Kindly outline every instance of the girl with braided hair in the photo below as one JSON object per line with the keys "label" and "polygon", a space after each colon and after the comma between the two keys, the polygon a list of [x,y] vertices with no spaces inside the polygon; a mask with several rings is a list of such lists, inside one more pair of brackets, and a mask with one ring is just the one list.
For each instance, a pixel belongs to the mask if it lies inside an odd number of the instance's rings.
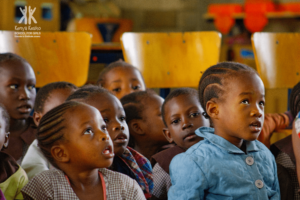
{"label": "girl with braided hair", "polygon": [[38,200],[51,199],[60,199],[64,200],[69,199],[75,200],[92,199],[98,199],[102,200],[111,199],[136,199],[141,200],[145,199],[143,192],[135,181],[127,176],[107,169],[113,162],[114,155],[113,144],[106,129],[106,125],[99,111],[93,107],[83,103],[73,101],[69,101],[54,108],[45,114],[40,121],[37,132],[37,138],[39,146],[44,155],[55,168],[50,170],[45,171],[35,176],[22,190],[24,199],[34,199]]}
{"label": "girl with braided hair", "polygon": [[185,152],[174,157],[170,165],[170,173],[172,184],[168,193],[168,199],[218,199],[222,200],[237,199],[269,199],[276,200],[280,199],[280,194],[275,159],[269,150],[260,142],[256,140],[262,129],[264,118],[265,91],[263,82],[255,71],[251,68],[242,64],[230,62],[222,62],[207,69],[202,76],[200,80],[198,89],[200,102],[204,110],[203,115],[211,120],[215,128],[205,127],[201,127],[196,130],[196,134],[204,139],[191,147]]}

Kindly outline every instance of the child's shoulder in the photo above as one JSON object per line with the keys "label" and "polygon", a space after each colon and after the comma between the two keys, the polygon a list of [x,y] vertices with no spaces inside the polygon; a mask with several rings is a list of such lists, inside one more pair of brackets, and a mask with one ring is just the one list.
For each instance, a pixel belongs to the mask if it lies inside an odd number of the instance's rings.
{"label": "child's shoulder", "polygon": [[135,180],[131,178],[127,175],[114,171],[104,168],[99,169],[99,170],[103,175],[103,176],[110,184],[114,184],[116,181],[119,185],[121,183],[125,185],[129,184],[132,185],[134,184]]}

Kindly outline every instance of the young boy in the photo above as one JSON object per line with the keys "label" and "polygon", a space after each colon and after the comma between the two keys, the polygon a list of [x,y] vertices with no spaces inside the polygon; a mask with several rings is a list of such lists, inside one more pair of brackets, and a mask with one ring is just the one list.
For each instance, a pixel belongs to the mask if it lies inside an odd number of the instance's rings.
{"label": "young boy", "polygon": [[[68,96],[72,94],[77,88],[76,86],[70,83],[66,82],[54,82],[48,84],[44,86],[38,91],[35,102],[34,107],[34,112],[33,117],[34,123],[38,126],[41,119],[43,115],[53,108],[61,104],[66,100]],[[53,167],[44,156],[41,151],[37,143],[36,138],[29,147],[27,152],[20,166],[26,171],[29,180],[33,178],[37,174],[43,171],[48,170]]]}
{"label": "young boy", "polygon": [[153,155],[160,151],[162,147],[169,143],[166,139],[163,134],[163,130],[164,126],[162,119],[161,112],[161,107],[163,103],[163,99],[154,92],[150,90],[145,91],[135,92],[125,96],[120,100],[124,108],[126,115],[126,121],[128,125],[130,134],[130,145],[137,151],[143,155],[150,160]]}
{"label": "young boy", "polygon": [[182,88],[172,91],[166,98],[162,107],[162,113],[163,121],[166,127],[163,130],[165,136],[170,143],[174,142],[178,145],[165,150],[158,153],[153,156],[152,164],[154,164],[153,172],[154,180],[154,189],[153,194],[154,198],[163,200],[167,199],[167,193],[171,185],[171,181],[169,173],[169,166],[171,161],[173,157],[180,153],[184,152],[190,147],[198,142],[202,139],[195,134],[195,130],[200,127],[205,126],[209,127],[210,125],[209,120],[204,118],[203,114],[203,109],[199,103],[197,90],[189,88]]}
{"label": "young boy", "polygon": [[20,164],[25,153],[28,147],[32,142],[35,138],[35,131],[32,127],[34,124],[30,114],[32,110],[36,95],[36,90],[35,88],[36,80],[34,72],[30,65],[26,60],[19,56],[11,53],[0,54],[0,101],[6,108],[9,114],[10,118],[10,143],[7,149],[3,151],[9,154]]}

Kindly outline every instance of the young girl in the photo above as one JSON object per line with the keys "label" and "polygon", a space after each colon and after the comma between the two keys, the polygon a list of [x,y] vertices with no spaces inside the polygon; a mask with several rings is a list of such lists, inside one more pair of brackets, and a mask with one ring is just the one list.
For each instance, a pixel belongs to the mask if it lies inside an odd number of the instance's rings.
{"label": "young girl", "polygon": [[[3,192],[6,199],[9,200],[19,199],[23,199],[21,192],[22,187],[26,185],[28,181],[28,179],[25,172],[16,162],[13,157],[1,151],[0,154],[0,191],[2,191]],[[5,149],[8,147],[9,141],[9,116],[7,112],[4,107],[0,104],[0,150]],[[1,194],[0,193],[0,199],[3,199],[1,198]]]}
{"label": "young girl", "polygon": [[169,144],[163,134],[163,130],[164,126],[161,113],[161,109],[164,99],[151,90],[146,91],[141,91],[132,93],[122,97],[121,102],[124,108],[126,115],[126,121],[128,125],[130,134],[130,139],[132,147],[137,151],[143,155],[149,160],[150,160],[152,156],[162,150],[163,150],[163,146]]}
{"label": "young girl", "polygon": [[113,93],[118,99],[120,99],[127,94],[138,91],[143,91],[146,89],[143,77],[139,70],[135,67],[121,60],[109,64],[102,72],[101,72],[97,81],[98,85],[107,89]]}
{"label": "young girl", "polygon": [[169,173],[169,168],[171,160],[177,155],[184,152],[193,145],[199,142],[202,138],[201,138],[195,134],[196,129],[203,126],[209,127],[210,125],[209,120],[205,118],[202,114],[203,110],[198,99],[198,94],[197,90],[189,88],[178,88],[180,89],[173,90],[166,98],[162,106],[162,115],[165,126],[163,130],[165,136],[170,143],[176,142],[176,146],[170,148],[160,152],[156,154],[152,157],[153,171],[154,187],[153,196],[157,199],[164,200],[168,199],[167,193],[171,185],[171,181]]}
{"label": "young girl", "polygon": [[51,110],[42,117],[38,129],[37,137],[39,145],[43,153],[56,169],[45,171],[34,177],[22,190],[25,199],[121,199],[145,199],[143,194],[137,183],[127,176],[105,169],[111,165],[114,157],[112,142],[107,132],[105,123],[98,110],[91,106],[81,103],[72,101],[64,103],[57,107]]}
{"label": "young girl", "polygon": [[142,189],[144,193],[146,198],[150,198],[153,190],[153,185],[152,170],[151,165],[147,159],[143,156],[134,150],[127,146],[129,139],[129,134],[128,127],[126,123],[126,116],[123,108],[119,100],[106,89],[95,86],[87,86],[78,90],[71,95],[67,100],[80,101],[95,107],[99,110],[107,126],[108,132],[113,142],[114,148],[115,157],[112,165],[110,169],[127,175],[132,178],[136,180]]}
{"label": "young girl", "polygon": [[32,119],[30,116],[34,103],[36,95],[36,90],[35,88],[36,80],[34,72],[29,63],[24,59],[14,54],[10,53],[0,54],[0,102],[4,105],[8,112],[10,117],[10,145],[3,151],[9,154],[20,164],[25,154],[28,147],[32,142],[35,138],[35,129],[33,128],[34,124]]}
{"label": "young girl", "polygon": [[177,155],[172,161],[170,167],[170,173],[172,185],[168,193],[168,199],[223,199],[280,199],[280,194],[278,181],[276,164],[273,156],[267,148],[263,144],[256,140],[262,128],[264,117],[265,92],[263,82],[253,69],[242,64],[229,62],[224,62],[211,67],[206,70],[202,76],[199,83],[199,97],[201,104],[204,109],[204,116],[209,117],[215,128],[202,127],[197,130],[196,134],[205,139],[191,147],[184,153]]}
{"label": "young girl", "polygon": [[[35,102],[34,107],[33,119],[37,127],[38,126],[41,118],[46,113],[53,108],[61,104],[66,100],[68,96],[72,94],[77,88],[76,86],[70,83],[66,82],[54,82],[48,84],[44,86],[38,91]],[[37,174],[43,171],[48,170],[53,167],[47,160],[43,155],[37,143],[39,142],[35,139],[28,149],[20,166],[26,171],[29,180],[33,178]]]}

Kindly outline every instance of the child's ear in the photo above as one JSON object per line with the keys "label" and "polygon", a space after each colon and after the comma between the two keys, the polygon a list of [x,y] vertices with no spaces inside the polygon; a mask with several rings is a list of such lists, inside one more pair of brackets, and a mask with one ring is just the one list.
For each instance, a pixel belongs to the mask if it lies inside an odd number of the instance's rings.
{"label": "child's ear", "polygon": [[68,152],[64,147],[63,145],[56,145],[52,147],[51,150],[52,157],[58,162],[66,163],[67,162],[70,160]]}
{"label": "child's ear", "polygon": [[169,132],[168,128],[163,128],[163,133],[165,137],[168,141],[169,143],[173,143],[174,140],[173,139],[171,136],[170,131]]}
{"label": "child's ear", "polygon": [[33,119],[36,126],[38,126],[40,121],[42,117],[42,114],[38,112],[34,112],[33,115]]}
{"label": "child's ear", "polygon": [[142,124],[142,120],[134,119],[130,121],[129,124],[129,129],[133,131],[130,131],[131,134],[132,132],[138,135],[143,135],[145,134],[144,129]]}
{"label": "child's ear", "polygon": [[5,149],[8,147],[9,141],[10,132],[8,132],[5,136],[5,140],[3,146],[4,150]]}
{"label": "child's ear", "polygon": [[206,111],[209,117],[212,118],[216,119],[218,118],[219,110],[218,104],[216,102],[214,98],[210,100],[206,103]]}

